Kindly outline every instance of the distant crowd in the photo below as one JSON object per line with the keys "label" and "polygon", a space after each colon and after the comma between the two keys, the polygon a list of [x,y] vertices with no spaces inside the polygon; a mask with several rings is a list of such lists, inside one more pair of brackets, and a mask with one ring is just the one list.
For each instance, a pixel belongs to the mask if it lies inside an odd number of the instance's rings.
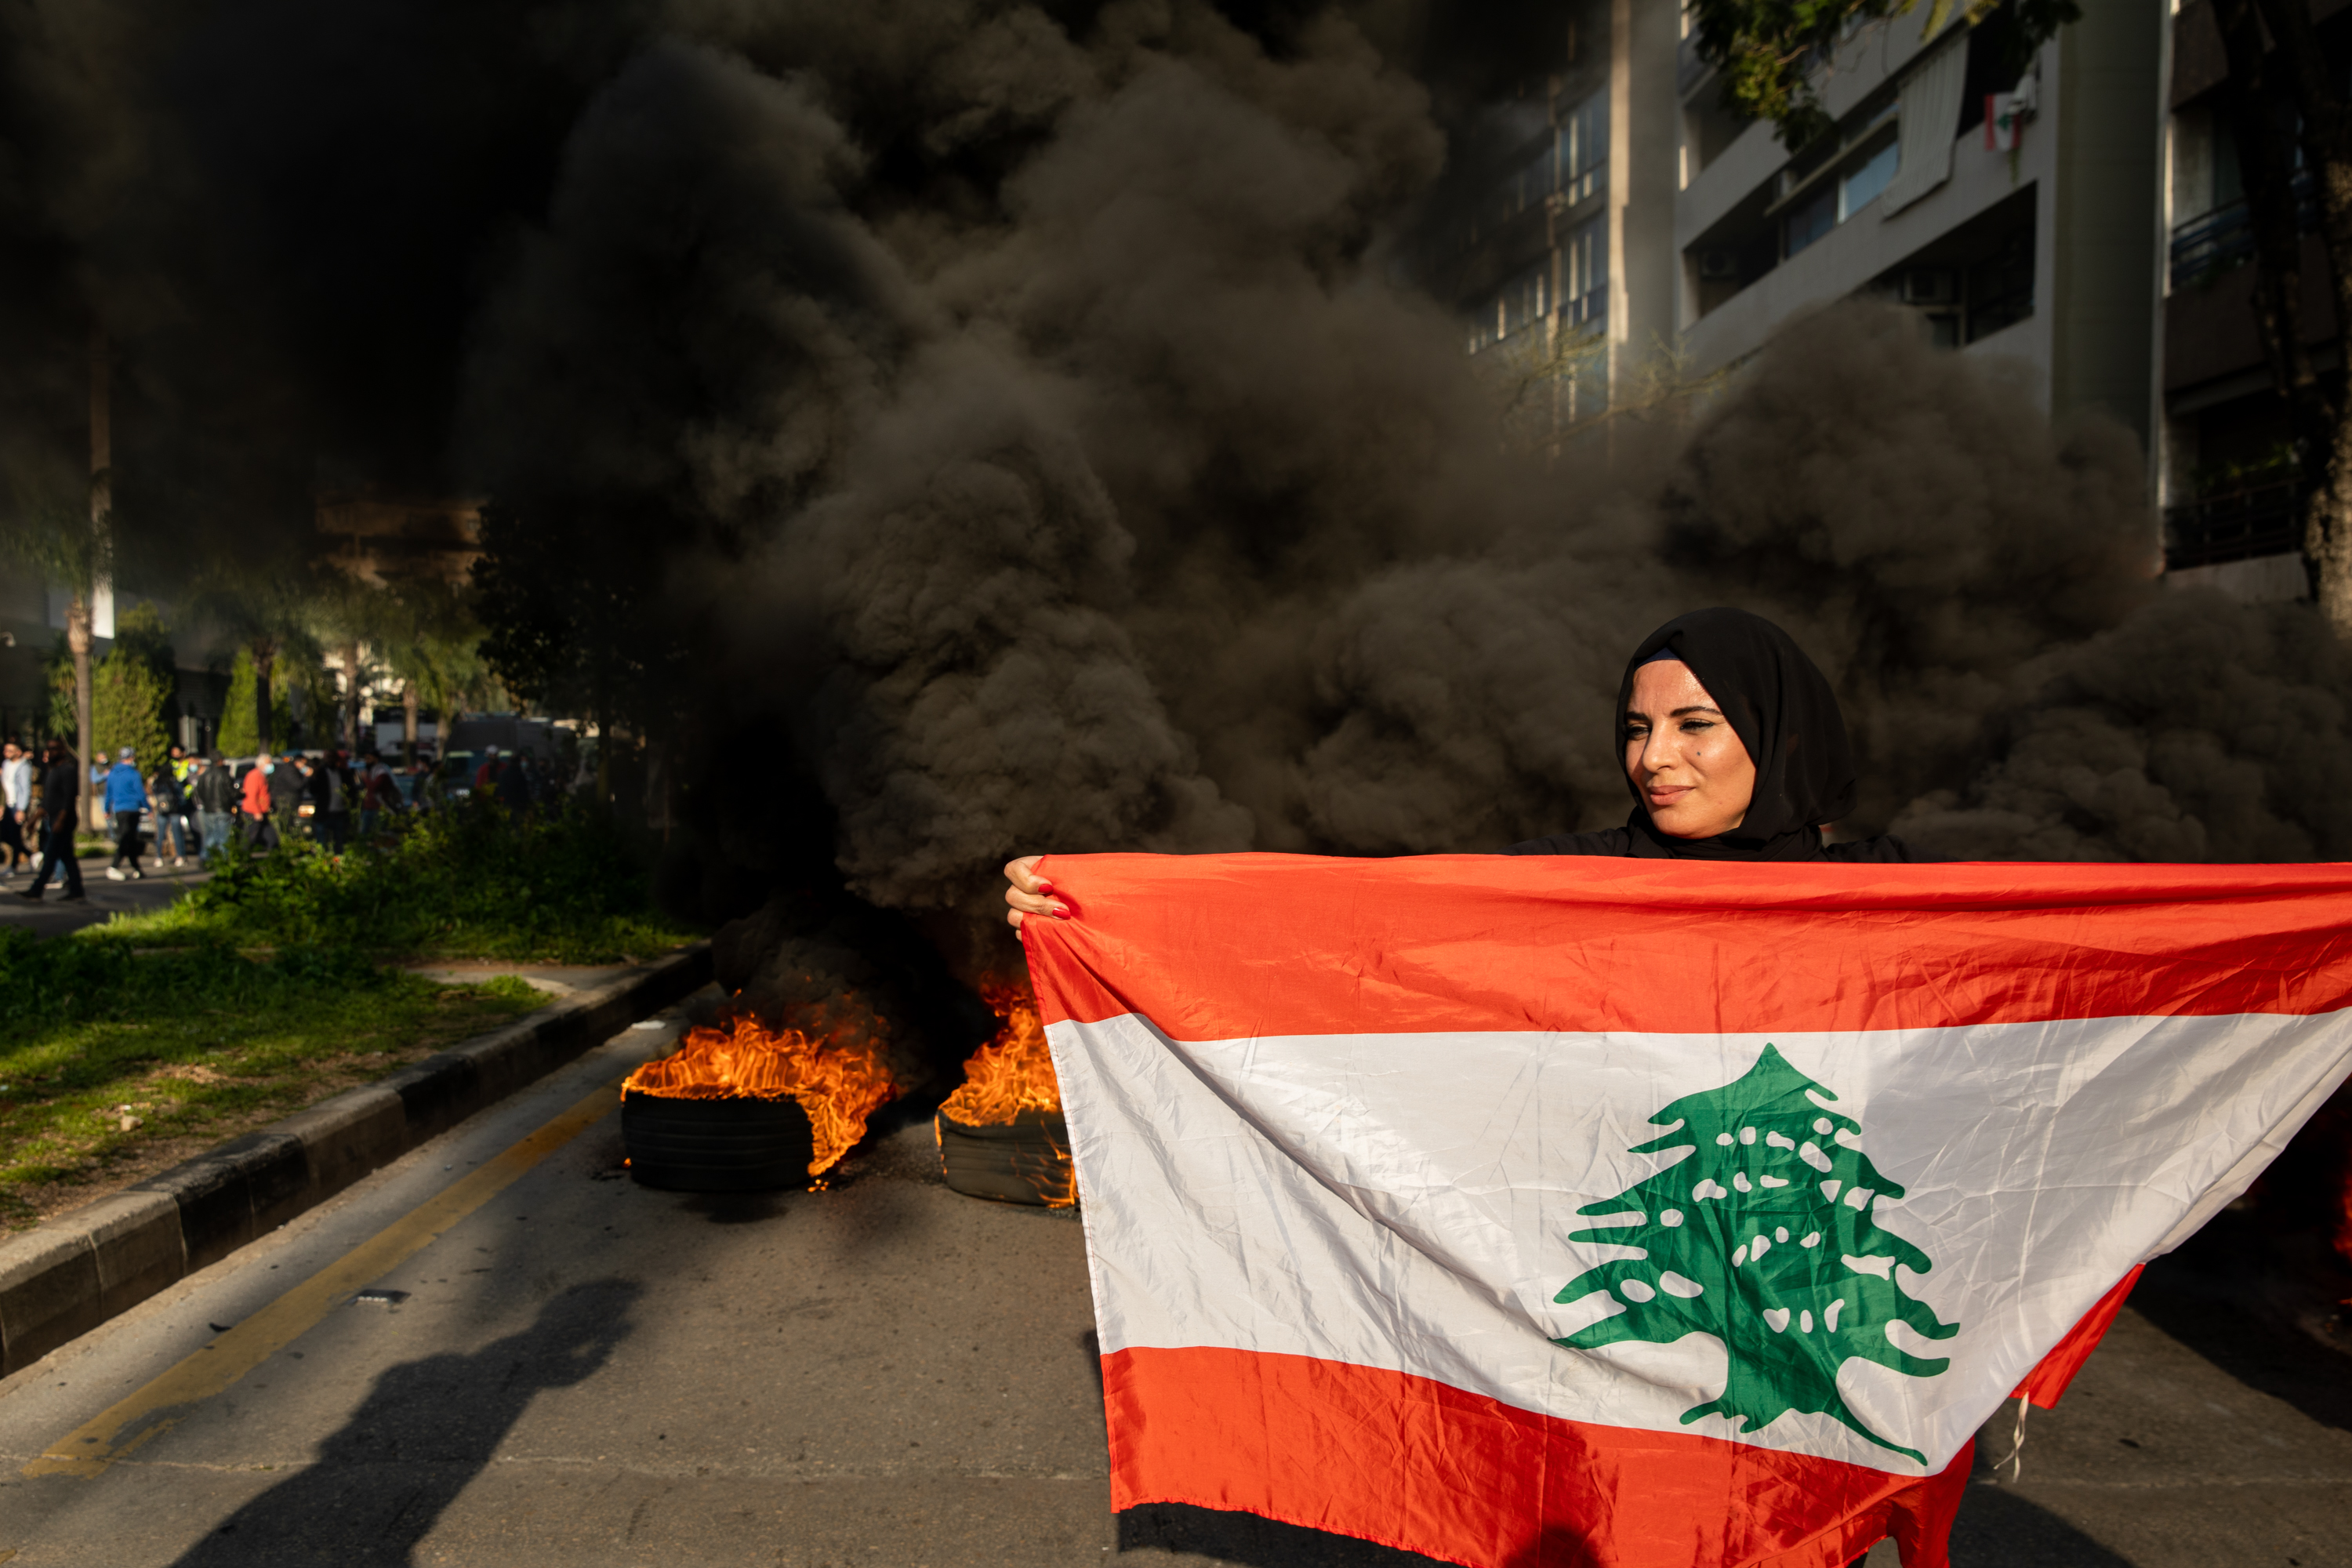
{"label": "distant crowd", "polygon": [[[551,794],[551,780],[529,754],[488,748],[479,759],[465,755],[394,770],[373,750],[354,758],[341,750],[228,761],[217,753],[192,754],[177,744],[146,768],[132,747],[122,747],[115,763],[88,769],[87,785],[102,796],[116,851],[106,875],[116,881],[143,879],[149,834],[159,869],[167,853],[173,868],[185,868],[191,854],[209,863],[235,844],[248,853],[267,853],[305,836],[335,854],[390,829],[403,813],[439,810],[466,796],[493,803],[519,822]],[[84,769],[62,739],[51,738],[37,755],[11,736],[0,744],[0,880],[11,879],[30,861],[34,879],[19,896],[38,901],[54,874],[67,900],[85,897],[75,846]]]}

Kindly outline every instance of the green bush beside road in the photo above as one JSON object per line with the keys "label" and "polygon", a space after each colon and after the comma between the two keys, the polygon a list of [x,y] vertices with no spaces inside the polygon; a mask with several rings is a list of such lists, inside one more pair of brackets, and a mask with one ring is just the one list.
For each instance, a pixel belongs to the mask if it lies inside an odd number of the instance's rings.
{"label": "green bush beside road", "polygon": [[612,830],[584,812],[565,808],[519,825],[493,808],[478,806],[406,818],[399,836],[332,857],[310,842],[290,843],[264,857],[236,857],[174,904],[155,913],[117,918],[103,931],[150,946],[209,942],[245,947],[338,947],[415,956],[485,958],[585,964],[657,955],[693,939],[694,934],[653,911],[643,875]]}
{"label": "green bush beside road", "polygon": [[87,1200],[94,1184],[133,1178],[192,1151],[175,1141],[215,1141],[385,1073],[541,1005],[547,999],[520,980],[499,978],[465,986],[442,985],[378,963],[348,948],[290,948],[257,962],[215,942],[166,952],[140,951],[119,936],[91,932],[47,940],[0,929],[0,989],[12,1026],[0,1039],[0,1231],[26,1227],[45,1212]]}
{"label": "green bush beside road", "polygon": [[0,1000],[11,1026],[0,1038],[0,1231],[20,1228],[245,1130],[383,1074],[544,1005],[548,999],[517,978],[446,986],[391,965],[401,960],[464,958],[593,965],[667,952],[695,936],[653,911],[645,876],[611,828],[585,812],[562,807],[520,823],[485,805],[407,817],[380,841],[333,855],[305,840],[252,858],[237,853],[167,908],[47,939],[0,928]]}

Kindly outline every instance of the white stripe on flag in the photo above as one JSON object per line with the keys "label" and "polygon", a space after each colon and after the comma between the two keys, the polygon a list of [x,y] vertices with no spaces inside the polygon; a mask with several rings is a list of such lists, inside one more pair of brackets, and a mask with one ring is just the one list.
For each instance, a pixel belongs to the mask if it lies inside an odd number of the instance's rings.
{"label": "white stripe on flag", "polygon": [[1587,1268],[1626,1251],[1564,1238],[1594,1224],[1574,1211],[1622,1192],[1676,1158],[1626,1152],[1660,1135],[1648,1117],[1668,1102],[1739,1079],[1769,1042],[1861,1123],[1864,1150],[1906,1197],[1874,1200],[1878,1224],[1923,1248],[1934,1268],[1899,1282],[1960,1332],[1935,1342],[1893,1330],[1901,1349],[1953,1359],[1946,1373],[1912,1377],[1860,1359],[1844,1363],[1838,1391],[1870,1426],[1942,1467],[2033,1364],[2131,1266],[2178,1240],[2175,1230],[2235,1195],[2338,1079],[2352,1036],[2344,1015],[2093,1019],[1881,1032],[1705,1036],[1545,1034],[1354,1035],[1174,1043],[1135,1016],[1048,1028],[1075,1141],[1102,1348],[1211,1346],[1308,1356],[1419,1375],[1566,1420],[1728,1437],[1906,1474],[1921,1468],[1826,1415],[1788,1414],[1759,1434],[1709,1415],[1685,1427],[1680,1415],[1722,1392],[1726,1356],[1712,1336],[1570,1352],[1553,1343],[1594,1316],[1552,1298]]}

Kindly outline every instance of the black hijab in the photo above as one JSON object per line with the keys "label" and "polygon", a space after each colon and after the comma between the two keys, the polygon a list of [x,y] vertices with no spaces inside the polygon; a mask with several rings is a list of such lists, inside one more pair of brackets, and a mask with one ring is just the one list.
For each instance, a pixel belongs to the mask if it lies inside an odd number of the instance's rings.
{"label": "black hijab", "polygon": [[1638,668],[1663,653],[1681,660],[1713,698],[1756,764],[1757,778],[1751,805],[1736,832],[1705,839],[1678,838],[1655,831],[1635,783],[1627,777],[1636,805],[1628,822],[1632,855],[1640,858],[1780,860],[1822,858],[1821,827],[1851,813],[1856,795],[1852,750],[1834,693],[1822,672],[1787,633],[1763,617],[1734,608],[1711,608],[1676,616],[1643,639],[1625,668],[1612,720],[1612,747],[1622,750],[1624,720]]}
{"label": "black hijab", "polygon": [[1907,862],[1939,860],[1892,837],[1824,845],[1820,827],[1841,819],[1854,807],[1856,792],[1852,750],[1833,692],[1817,667],[1779,626],[1748,612],[1717,607],[1677,616],[1643,640],[1627,664],[1612,718],[1612,752],[1622,759],[1623,720],[1638,668],[1662,653],[1683,661],[1720,708],[1758,768],[1751,805],[1737,832],[1704,839],[1683,839],[1657,832],[1630,776],[1635,806],[1624,827],[1550,837],[1511,846],[1504,854],[1727,860]]}

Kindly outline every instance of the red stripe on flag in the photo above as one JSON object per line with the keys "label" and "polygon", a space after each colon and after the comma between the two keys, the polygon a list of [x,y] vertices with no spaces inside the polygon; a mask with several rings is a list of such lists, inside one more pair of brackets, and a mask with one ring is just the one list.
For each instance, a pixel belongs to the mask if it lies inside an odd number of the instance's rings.
{"label": "red stripe on flag", "polygon": [[1305,1357],[1196,1347],[1129,1349],[1103,1356],[1114,1510],[1158,1501],[1241,1510],[1482,1568],[1841,1568],[1888,1535],[1901,1542],[1906,1568],[1947,1568],[1946,1542],[1970,1470],[1971,1445],[1937,1475],[1922,1479],[1704,1436],[1595,1426],[1543,1416],[1419,1377]]}
{"label": "red stripe on flag", "polygon": [[1886,1029],[2119,1016],[2331,1013],[2352,1005],[2352,868],[2337,865],[2248,866],[1958,864],[1915,866],[1665,862],[1611,858],[1464,856],[1355,860],[1273,855],[1181,856],[1050,856],[1040,868],[1074,918],[1028,920],[1022,931],[1047,1022],[1140,1014],[1175,1038],[1217,1039],[1318,1034],[1551,1030],[1695,1034]]}

